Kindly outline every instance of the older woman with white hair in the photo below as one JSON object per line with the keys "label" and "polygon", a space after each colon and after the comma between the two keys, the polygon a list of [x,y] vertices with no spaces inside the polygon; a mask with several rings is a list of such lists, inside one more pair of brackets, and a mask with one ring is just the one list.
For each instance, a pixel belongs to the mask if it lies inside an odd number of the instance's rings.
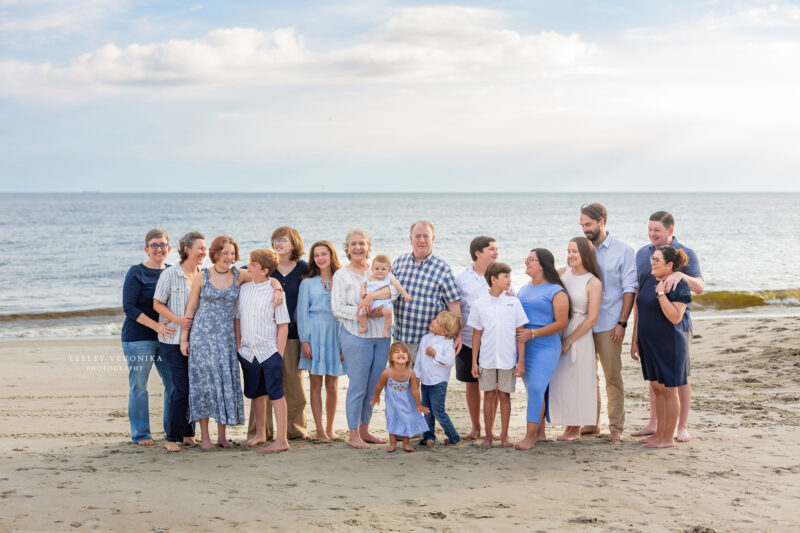
{"label": "older woman with white hair", "polygon": [[366,333],[359,333],[360,326],[358,321],[359,307],[368,311],[374,299],[395,298],[396,290],[390,286],[368,294],[362,301],[361,288],[365,277],[371,274],[368,258],[373,241],[368,231],[355,227],[348,231],[344,245],[345,254],[350,262],[333,275],[331,297],[332,312],[341,322],[340,338],[342,352],[346,363],[349,383],[346,396],[346,412],[349,431],[348,445],[358,449],[369,448],[369,443],[381,444],[385,442],[369,433],[369,423],[372,415],[371,396],[387,363],[390,339],[383,337],[384,323],[380,307],[368,313]]}

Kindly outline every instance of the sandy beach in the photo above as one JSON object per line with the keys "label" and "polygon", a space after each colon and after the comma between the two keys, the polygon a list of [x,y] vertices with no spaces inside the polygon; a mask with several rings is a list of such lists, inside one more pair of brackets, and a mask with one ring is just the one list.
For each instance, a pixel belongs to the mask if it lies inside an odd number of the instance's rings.
{"label": "sandy beach", "polygon": [[[647,416],[647,391],[638,365],[623,351],[628,416],[624,444],[610,445],[601,434],[575,443],[543,442],[528,453],[496,448],[485,450],[472,443],[408,453],[387,454],[381,445],[360,453],[340,443],[293,442],[290,452],[269,456],[242,447],[211,452],[187,449],[177,455],[164,452],[161,422],[163,389],[154,370],[150,382],[151,424],[160,446],[145,448],[130,443],[127,415],[127,371],[118,339],[0,342],[0,363],[4,375],[0,421],[0,531],[63,531],[100,530],[133,531],[242,530],[419,531],[558,530],[583,531],[796,531],[796,509],[800,495],[800,317],[757,317],[696,320],[692,351],[694,399],[690,427],[694,440],[670,450],[648,450],[628,435],[643,424]],[[465,434],[469,427],[462,385],[451,378],[448,408],[458,430]],[[524,389],[520,383],[512,401],[511,433],[515,440],[524,435]],[[347,424],[342,410],[346,380],[342,378],[336,428],[343,435]],[[382,404],[377,408],[372,426],[377,434],[385,436]],[[229,429],[233,441],[244,441],[245,427]],[[547,436],[554,440],[561,428],[549,427]]]}

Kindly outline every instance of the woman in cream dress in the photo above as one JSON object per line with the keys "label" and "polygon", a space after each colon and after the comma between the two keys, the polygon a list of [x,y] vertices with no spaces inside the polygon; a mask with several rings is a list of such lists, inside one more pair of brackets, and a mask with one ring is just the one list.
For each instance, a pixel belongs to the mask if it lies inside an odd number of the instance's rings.
{"label": "woman in cream dress", "polygon": [[570,304],[570,317],[567,327],[562,333],[562,353],[550,383],[550,415],[553,424],[566,426],[564,433],[557,438],[561,441],[572,441],[580,439],[580,425],[593,425],[596,421],[597,376],[594,343],[591,330],[596,322],[601,302],[602,284],[593,246],[589,240],[583,237],[575,237],[568,244],[568,267],[560,271],[561,279],[568,292]]}

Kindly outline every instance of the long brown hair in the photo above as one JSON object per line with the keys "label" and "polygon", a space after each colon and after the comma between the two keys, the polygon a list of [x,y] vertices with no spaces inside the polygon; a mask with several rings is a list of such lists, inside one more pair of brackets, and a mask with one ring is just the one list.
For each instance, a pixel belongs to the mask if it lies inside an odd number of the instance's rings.
{"label": "long brown hair", "polygon": [[316,247],[322,246],[328,249],[331,259],[331,274],[334,274],[341,266],[339,259],[334,246],[330,241],[325,240],[321,240],[314,243],[310,248],[309,252],[308,267],[306,272],[300,279],[311,278],[321,275],[320,267],[316,263],[314,259],[314,252]]}
{"label": "long brown hair", "polygon": [[576,236],[569,241],[576,244],[583,267],[600,280],[602,280],[598,263],[597,262],[594,246],[590,240],[582,236]]}

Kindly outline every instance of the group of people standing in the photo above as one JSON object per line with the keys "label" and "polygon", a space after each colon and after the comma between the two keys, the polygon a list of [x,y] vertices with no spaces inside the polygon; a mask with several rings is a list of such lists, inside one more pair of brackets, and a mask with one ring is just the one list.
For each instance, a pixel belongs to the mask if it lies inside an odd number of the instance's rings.
{"label": "group of people standing", "polygon": [[[246,447],[272,442],[263,452],[288,450],[290,439],[308,439],[303,374],[309,371],[311,409],[318,441],[334,441],[338,377],[347,373],[346,410],[349,446],[359,449],[386,442],[369,431],[373,408],[385,388],[391,452],[401,438],[405,451],[412,451],[407,438],[422,434],[421,445],[434,446],[436,421],[444,428],[448,445],[462,440],[444,409],[450,367],[465,385],[471,427],[465,438],[490,446],[498,439],[502,446],[515,446],[509,440],[510,395],[519,376],[527,389],[526,435],[515,447],[528,450],[545,437],[545,421],[566,427],[557,440],[574,441],[583,434],[599,432],[600,399],[596,360],[602,365],[607,388],[610,441],[622,441],[625,417],[621,354],[628,318],[635,308],[631,356],[640,362],[651,392],[650,422],[637,433],[648,447],[671,447],[677,425],[678,441],[688,440],[689,384],[688,343],[691,339],[690,292],[702,293],[703,283],[696,255],[673,237],[674,219],[662,210],[649,217],[649,243],[636,252],[607,233],[607,209],[597,203],[581,206],[580,222],[584,235],[568,241],[568,265],[557,271],[551,251],[534,247],[524,261],[530,282],[515,292],[510,281],[511,267],[500,262],[496,239],[478,235],[470,244],[471,265],[456,275],[445,261],[434,254],[434,224],[421,219],[410,227],[411,251],[388,264],[388,258],[377,257],[370,263],[373,242],[369,231],[358,227],[348,231],[342,247],[347,261],[343,266],[331,241],[319,241],[310,246],[307,263],[302,238],[296,229],[282,225],[271,234],[271,249],[253,250],[246,270],[238,270],[239,246],[231,236],[218,236],[207,250],[204,235],[190,231],[178,242],[180,262],[170,267],[164,263],[171,249],[167,233],[154,228],[145,237],[146,262],[131,267],[124,282],[122,345],[129,368],[129,412],[133,442],[154,445],[149,425],[147,378],[154,363],[165,386],[164,423],[168,452],[194,445],[195,422],[201,425],[201,448],[214,449],[208,430],[209,418],[218,423],[217,446],[229,447],[224,427],[245,423],[243,394],[251,400]],[[493,430],[500,410],[501,435]],[[200,269],[207,254],[212,267]],[[322,384],[326,391],[323,417]]]}

